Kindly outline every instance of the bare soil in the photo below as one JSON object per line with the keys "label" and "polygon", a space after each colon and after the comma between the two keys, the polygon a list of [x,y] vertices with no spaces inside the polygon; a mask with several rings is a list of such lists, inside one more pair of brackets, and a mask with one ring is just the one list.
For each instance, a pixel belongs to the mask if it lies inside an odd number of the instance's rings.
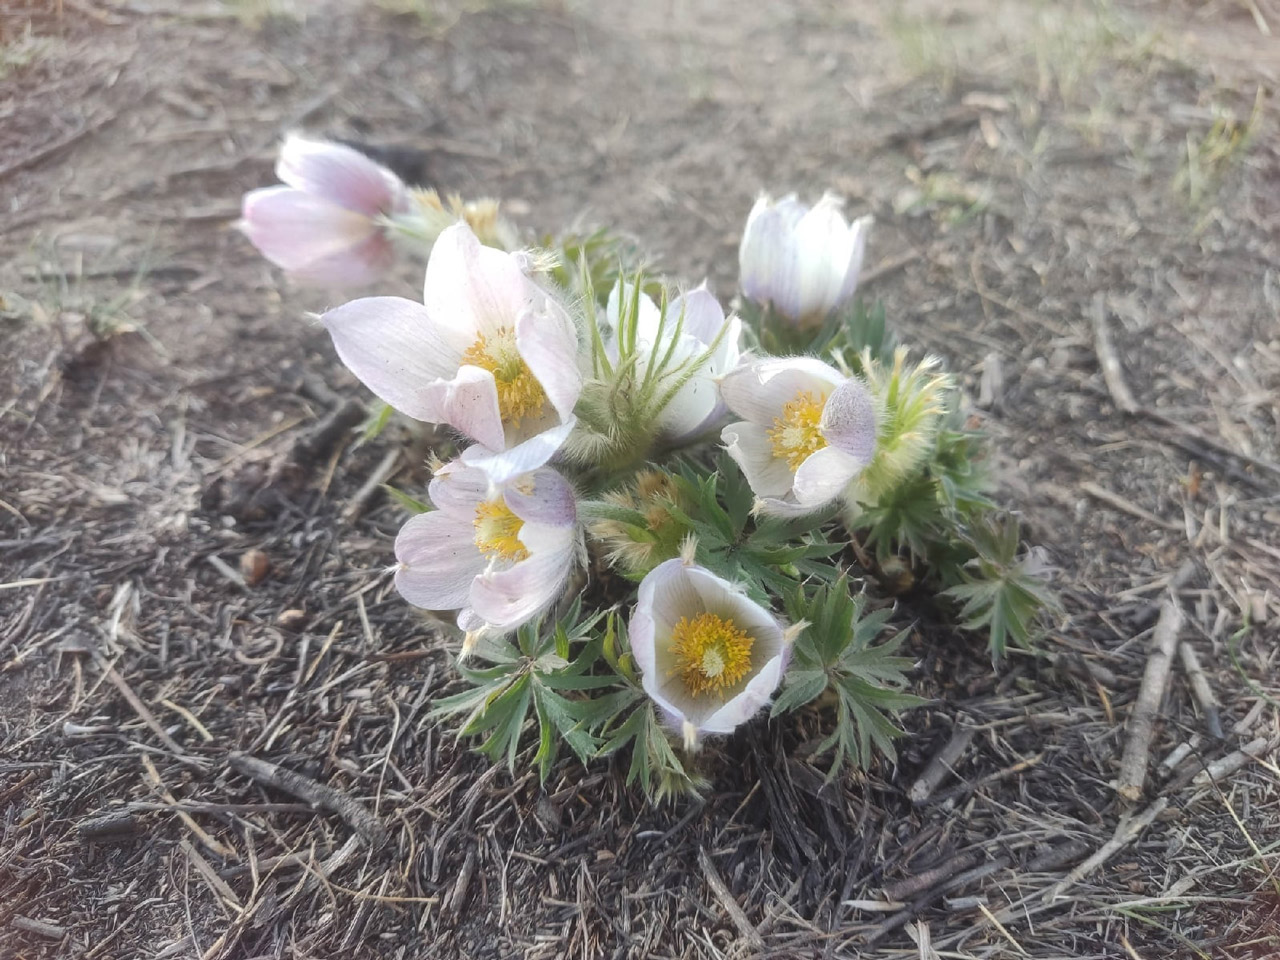
{"label": "bare soil", "polygon": [[[1273,92],[1280,76],[1280,11],[1274,3],[1077,4],[796,2],[421,5],[425,19],[356,3],[294,3],[295,14],[245,21],[269,3],[16,2],[0,10],[0,676],[0,958],[519,957],[1272,957],[1280,954],[1277,620],[1280,612],[1280,148]],[[909,715],[900,760],[826,785],[808,750],[824,733],[821,715],[785,727],[758,722],[700,758],[715,787],[705,800],[654,807],[623,783],[624,768],[562,762],[546,785],[491,768],[426,714],[452,683],[449,642],[398,598],[385,576],[400,508],[357,492],[381,465],[411,491],[426,473],[394,433],[360,444],[343,403],[363,398],[308,315],[335,300],[290,286],[231,229],[242,191],[267,183],[281,133],[298,128],[396,149],[405,173],[442,189],[501,197],[531,233],[604,222],[633,234],[673,276],[732,291],[739,228],[757,190],[837,191],[878,220],[863,294],[883,300],[901,339],[943,356],[974,398],[973,418],[991,433],[1003,497],[1052,556],[1065,606],[1036,656],[1021,654],[993,675],[981,643],[907,603],[916,691],[935,700]],[[1113,787],[1160,595],[1175,577],[1186,629],[1222,709],[1218,739],[1177,666],[1164,699],[1144,795],[1131,805]],[[237,752],[278,764],[368,806],[378,835],[245,776]],[[907,790],[958,728],[977,731],[928,800],[912,804]],[[412,296],[421,275],[409,264],[383,290]],[[1109,341],[1133,403],[1101,370]],[[1240,765],[1215,778],[1205,768],[1246,746]],[[1185,741],[1182,763],[1160,766]]]}

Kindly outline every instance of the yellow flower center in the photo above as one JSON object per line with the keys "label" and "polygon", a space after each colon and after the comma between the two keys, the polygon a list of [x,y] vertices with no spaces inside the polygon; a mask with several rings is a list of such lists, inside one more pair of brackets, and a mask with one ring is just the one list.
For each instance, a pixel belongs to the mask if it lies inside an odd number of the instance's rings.
{"label": "yellow flower center", "polygon": [[797,470],[807,457],[828,445],[819,428],[825,401],[818,395],[803,390],[784,406],[782,415],[774,419],[774,427],[768,431],[774,457],[786,461],[792,470]]}
{"label": "yellow flower center", "polygon": [[475,530],[474,542],[479,550],[487,557],[518,562],[527,558],[529,554],[518,535],[524,523],[507,505],[502,498],[480,503],[477,508],[473,525]]}
{"label": "yellow flower center", "polygon": [[517,347],[514,330],[507,327],[489,339],[481,333],[473,345],[464,352],[461,362],[482,368],[493,373],[497,390],[500,415],[504,424],[519,426],[523,417],[540,415],[547,399],[541,384],[533,375]]}
{"label": "yellow flower center", "polygon": [[684,617],[673,628],[671,638],[671,650],[676,662],[676,670],[691,693],[697,696],[709,691],[723,698],[727,689],[737,683],[750,669],[753,640],[746,632],[735,625],[733,621],[710,613],[703,613],[691,619]]}

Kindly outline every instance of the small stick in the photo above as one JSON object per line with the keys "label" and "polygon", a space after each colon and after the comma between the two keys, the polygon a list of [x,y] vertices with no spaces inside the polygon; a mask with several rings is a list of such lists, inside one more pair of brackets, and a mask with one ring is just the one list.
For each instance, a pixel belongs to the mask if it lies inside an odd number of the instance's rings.
{"label": "small stick", "polygon": [[1191,739],[1182,742],[1161,762],[1160,767],[1168,771],[1173,771],[1189,756],[1191,752],[1199,746],[1200,739],[1198,735],[1194,735]]}
{"label": "small stick", "polygon": [[1269,741],[1265,738],[1256,738],[1240,749],[1209,764],[1191,780],[1192,786],[1204,786],[1222,779],[1240,770],[1252,760],[1275,749],[1280,741]]}
{"label": "small stick", "polygon": [[1095,349],[1107,388],[1117,408],[1122,412],[1131,414],[1138,411],[1139,406],[1129,389],[1124,378],[1124,371],[1112,341],[1107,319],[1104,294],[1100,291],[1095,296],[1093,302],[1093,320],[1095,339]]}
{"label": "small stick", "polygon": [[305,466],[324,459],[334,450],[341,439],[365,418],[365,407],[356,400],[348,400],[330,412],[294,444],[290,456],[295,463]]}
{"label": "small stick", "polygon": [[[1166,585],[1169,591],[1176,593],[1184,588],[1194,577],[1198,569],[1194,559],[1187,558],[1178,568]],[[1160,608],[1160,601],[1153,599],[1143,604],[1134,611],[1130,618],[1130,625],[1136,629],[1144,629],[1157,618]]]}
{"label": "small stick", "polygon": [[53,941],[60,941],[64,939],[67,932],[64,927],[15,914],[9,921],[9,925],[13,928],[37,935]]}
{"label": "small stick", "polygon": [[747,940],[756,951],[764,948],[763,940],[756,929],[751,923],[721,877],[705,848],[700,846],[698,853],[698,861],[707,883],[718,900],[743,938]]}
{"label": "small stick", "polygon": [[227,760],[231,768],[259,782],[291,794],[309,802],[320,808],[336,814],[349,824],[359,835],[372,843],[380,842],[384,835],[384,828],[378,819],[361,803],[334,789],[270,762],[242,753],[232,753]]}
{"label": "small stick", "polygon": [[98,651],[93,651],[93,658],[108,679],[116,688],[143,721],[172,752],[181,757],[186,757],[187,753],[161,726],[154,715],[111,664]]}
{"label": "small stick", "polygon": [[1222,727],[1219,706],[1193,647],[1186,640],[1179,643],[1179,653],[1183,667],[1187,674],[1193,695],[1204,714],[1206,725],[1211,736],[1218,740],[1224,739],[1225,735]]}
{"label": "small stick", "polygon": [[1129,733],[1117,780],[1117,791],[1127,800],[1136,801],[1142,794],[1155,722],[1164,693],[1170,667],[1184,617],[1182,610],[1176,599],[1171,596],[1163,602],[1159,618],[1154,629],[1149,656],[1138,696],[1129,716]]}
{"label": "small stick", "polygon": [[1071,871],[1067,876],[1044,895],[1043,902],[1049,904],[1056,900],[1065,889],[1087,876],[1139,836],[1168,805],[1168,798],[1160,797],[1137,815],[1125,814],[1115,828],[1114,836],[1085,861]]}
{"label": "small stick", "polygon": [[1167,520],[1152,513],[1141,506],[1122,496],[1095,483],[1086,481],[1080,484],[1080,489],[1088,495],[1120,511],[1167,530],[1182,530],[1182,525]]}
{"label": "small stick", "polygon": [[343,518],[349,520],[356,518],[363,510],[367,502],[373,495],[393,474],[397,465],[401,451],[399,446],[393,446],[385,455],[365,481],[352,497],[342,512]]}
{"label": "small stick", "polygon": [[975,728],[964,726],[957,726],[948,742],[933,757],[908,791],[908,797],[915,806],[926,802],[948,774],[954,771],[954,767],[971,743],[976,733]]}
{"label": "small stick", "polygon": [[130,838],[138,832],[139,822],[131,813],[114,813],[81,821],[77,826],[77,833],[80,839],[86,841],[116,840]]}
{"label": "small stick", "polygon": [[959,854],[938,866],[884,887],[883,892],[885,899],[893,901],[905,901],[973,867],[980,859],[977,854],[969,852]]}

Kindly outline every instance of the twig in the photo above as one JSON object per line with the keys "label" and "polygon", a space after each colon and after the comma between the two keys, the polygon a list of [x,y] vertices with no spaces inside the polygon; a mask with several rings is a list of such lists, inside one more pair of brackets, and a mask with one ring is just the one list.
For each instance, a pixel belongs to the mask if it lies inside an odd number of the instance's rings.
{"label": "twig", "polygon": [[77,130],[52,143],[39,148],[0,168],[0,180],[37,164],[54,156],[85,138],[103,129],[117,118],[118,114],[109,113],[86,122]]}
{"label": "twig", "polygon": [[344,436],[364,419],[365,407],[357,401],[349,400],[328,414],[294,444],[290,456],[295,463],[306,466],[323,459],[329,455]]}
{"label": "twig", "polygon": [[1071,871],[1068,875],[1045,894],[1043,900],[1045,904],[1051,903],[1058,898],[1065,889],[1087,876],[1139,836],[1168,805],[1168,799],[1162,796],[1136,815],[1127,814],[1121,818],[1112,837],[1089,858]]}
{"label": "twig", "polygon": [[1165,519],[1154,514],[1137,504],[1118,494],[1090,481],[1080,483],[1080,489],[1085,493],[1123,512],[1168,530],[1183,530],[1182,525]]}
{"label": "twig", "polygon": [[92,654],[95,661],[108,679],[112,683],[141,719],[172,752],[182,757],[186,757],[187,753],[164,729],[150,710],[134,692],[117,670],[96,649]]}
{"label": "twig", "polygon": [[1129,719],[1129,733],[1117,780],[1117,790],[1126,800],[1135,801],[1142,795],[1155,720],[1163,697],[1168,675],[1184,616],[1180,606],[1174,597],[1169,597],[1163,603],[1160,616],[1154,629],[1150,652],[1140,689]]}
{"label": "twig", "polygon": [[118,840],[131,838],[138,832],[139,822],[131,813],[114,813],[81,821],[77,826],[77,833],[80,839],[86,841]]}
{"label": "twig", "polygon": [[342,513],[343,518],[349,520],[356,518],[363,510],[366,503],[381,486],[391,477],[397,466],[401,450],[398,445],[392,447],[385,455],[362,485],[351,498]]}
{"label": "twig", "polygon": [[730,919],[743,938],[750,942],[751,946],[757,950],[763,949],[764,943],[757,930],[751,923],[721,877],[705,848],[700,846],[698,852],[698,862],[705,878],[714,895],[728,914]]}
{"label": "twig", "polygon": [[949,773],[953,772],[955,765],[967,749],[977,732],[973,727],[957,726],[950,739],[933,757],[908,791],[908,797],[913,804],[918,805],[925,803]]}
{"label": "twig", "polygon": [[[1165,585],[1170,592],[1176,593],[1185,587],[1196,575],[1198,567],[1194,558],[1185,559]],[[1134,611],[1130,618],[1130,625],[1137,630],[1142,630],[1155,621],[1159,613],[1161,602],[1154,599],[1144,603]]]}
{"label": "twig", "polygon": [[1099,291],[1094,297],[1092,310],[1095,339],[1095,348],[1107,388],[1117,408],[1123,412],[1133,414],[1139,410],[1139,406],[1125,382],[1123,368],[1114,347],[1108,326],[1104,292]]}
{"label": "twig", "polygon": [[231,768],[259,782],[299,797],[320,808],[336,814],[349,824],[359,835],[372,843],[379,843],[386,834],[383,825],[364,805],[333,788],[319,783],[273,763],[242,753],[232,753],[227,760]]}
{"label": "twig", "polygon": [[977,853],[966,852],[957,855],[935,867],[893,884],[886,885],[883,889],[884,898],[893,901],[905,901],[973,867],[981,859]]}
{"label": "twig", "polygon": [[1193,695],[1204,714],[1206,725],[1210,734],[1214,739],[1221,740],[1225,735],[1222,727],[1219,706],[1194,649],[1188,642],[1184,641],[1179,644],[1179,654],[1184,669],[1188,677]]}
{"label": "twig", "polygon": [[1252,760],[1266,753],[1272,752],[1280,742],[1275,740],[1269,741],[1265,738],[1256,738],[1239,750],[1233,752],[1209,764],[1191,780],[1193,786],[1204,786],[1227,777],[1241,769]]}
{"label": "twig", "polygon": [[15,914],[9,921],[9,925],[13,928],[37,935],[53,941],[60,941],[65,938],[67,931],[64,927]]}

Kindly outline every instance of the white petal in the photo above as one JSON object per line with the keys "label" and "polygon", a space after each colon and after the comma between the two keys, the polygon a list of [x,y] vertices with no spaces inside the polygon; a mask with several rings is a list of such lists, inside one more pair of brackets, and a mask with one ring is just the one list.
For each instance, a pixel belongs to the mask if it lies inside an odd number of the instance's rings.
{"label": "white petal", "polygon": [[674,299],[669,305],[669,313],[673,320],[683,317],[683,332],[695,338],[705,346],[715,341],[725,323],[724,311],[718,300],[706,287],[704,284]]}
{"label": "white petal", "polygon": [[423,408],[429,415],[423,418],[433,422],[447,423],[477,443],[501,450],[506,442],[495,381],[492,372],[479,367],[464,365],[458,368],[454,376],[447,380],[438,380],[426,386],[422,392]]}
{"label": "white petal", "polygon": [[739,251],[740,265],[740,284],[745,295],[750,299],[760,303],[771,302],[787,316],[798,302],[799,278],[799,261],[785,213],[776,206],[753,212],[744,233]]}
{"label": "white petal", "polygon": [[517,350],[541,386],[562,422],[571,416],[582,389],[582,377],[578,364],[578,349],[577,338],[572,321],[558,303],[547,298],[538,311],[524,310],[515,321]]}
{"label": "white petal", "polygon": [[470,589],[469,607],[487,623],[498,629],[511,630],[530,620],[550,606],[563,590],[573,561],[574,549],[572,532],[546,527],[544,531],[557,531],[558,549],[541,549],[506,570],[483,574],[474,581]]}
{"label": "white petal", "polygon": [[572,486],[555,470],[545,467],[510,480],[503,488],[503,496],[507,505],[527,526],[538,525],[549,525],[557,528],[574,527],[577,518],[576,497]]}
{"label": "white petal", "polygon": [[800,264],[800,295],[798,317],[819,318],[826,315],[835,303],[844,279],[849,252],[847,223],[841,211],[842,201],[828,193],[796,225],[794,236]]}
{"label": "white petal", "polygon": [[731,410],[741,417],[754,423],[771,426],[775,418],[781,416],[784,406],[803,392],[812,394],[823,401],[845,378],[835,369],[815,358],[805,357],[762,359],[739,367],[724,376],[721,382],[721,395]]}
{"label": "white petal", "polygon": [[460,459],[454,459],[437,470],[428,487],[428,496],[437,511],[474,520],[475,512],[480,503],[490,498],[489,480],[483,472],[467,466]]}
{"label": "white petal", "polygon": [[436,322],[422,305],[397,297],[375,297],[355,300],[324,314],[322,320],[330,333],[339,356],[343,362],[373,393],[396,409],[416,419],[438,422],[436,405],[426,397],[425,388],[434,381],[453,376],[463,349],[454,331]]}
{"label": "white petal", "polygon": [[286,270],[295,271],[302,270],[319,260],[348,254],[379,231],[371,218],[337,205],[321,197],[287,187],[269,187],[252,191],[243,196],[241,230],[267,259]]}
{"label": "white petal", "polygon": [[395,175],[360,152],[343,144],[290,136],[282,146],[276,168],[277,177],[284,183],[370,217],[392,213],[404,203],[405,187]]}
{"label": "white petal", "polygon": [[866,461],[852,456],[833,446],[827,446],[808,456],[799,466],[793,482],[793,496],[798,505],[814,510],[826,505],[835,500],[866,465]]}
{"label": "white petal", "polygon": [[752,717],[768,702],[779,685],[783,674],[783,658],[780,654],[769,659],[751,679],[743,690],[696,724],[701,732],[713,734],[727,734]]}
{"label": "white petal", "polygon": [[474,543],[474,528],[470,522],[441,512],[430,512],[416,515],[406,522],[396,539],[395,549],[397,558],[402,565],[395,575],[396,588],[412,605],[433,610],[458,609],[467,603],[472,582],[484,569],[485,559]]}
{"label": "white petal", "polygon": [[571,417],[568,421],[534,436],[504,451],[478,446],[470,447],[462,453],[464,463],[484,471],[492,484],[501,484],[545,465],[557,453],[576,425],[576,418]]}
{"label": "white petal", "polygon": [[520,313],[543,296],[520,269],[518,259],[509,253],[482,246],[466,222],[458,222],[444,229],[434,244],[428,263],[424,286],[424,303],[432,314],[457,329],[470,345],[480,333],[490,337],[501,331],[512,327]]}
{"label": "white petal", "polygon": [[827,442],[858,460],[864,465],[870,463],[875,454],[878,420],[875,401],[862,381],[857,378],[850,378],[831,393],[824,407],[819,428]]}
{"label": "white petal", "polygon": [[855,220],[850,229],[850,241],[848,245],[848,257],[845,263],[845,273],[836,306],[843,304],[851,298],[856,289],[864,258],[867,239],[874,222],[872,216],[865,216]]}
{"label": "white petal", "polygon": [[721,438],[727,452],[741,468],[753,492],[759,497],[783,497],[792,490],[793,473],[786,460],[774,456],[772,444],[765,427],[745,421],[727,425],[722,431]]}

